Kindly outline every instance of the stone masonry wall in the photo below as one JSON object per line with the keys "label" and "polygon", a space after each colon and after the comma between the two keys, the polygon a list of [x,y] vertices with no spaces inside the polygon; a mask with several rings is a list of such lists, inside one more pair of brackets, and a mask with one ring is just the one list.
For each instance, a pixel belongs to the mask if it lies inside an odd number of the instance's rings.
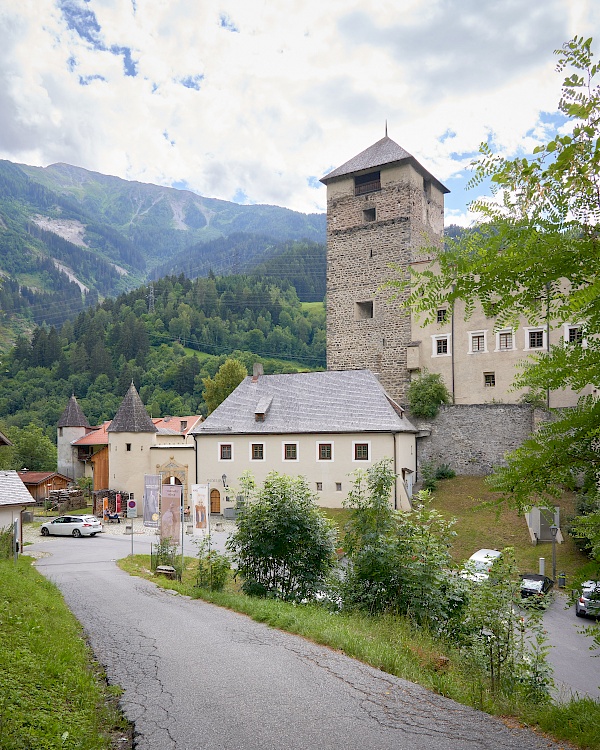
{"label": "stone masonry wall", "polygon": [[[411,182],[382,183],[382,191],[354,197],[353,180],[348,179],[348,192],[328,200],[327,260],[327,366],[329,370],[369,369],[378,374],[383,386],[394,399],[403,400],[409,377],[406,360],[406,348],[411,339],[410,315],[399,309],[398,301],[390,301],[393,291],[382,291],[382,285],[390,280],[399,278],[412,262],[419,245],[425,241],[425,230],[432,227],[425,227],[423,205],[429,205],[422,191]],[[373,302],[373,317],[361,319],[356,306],[362,302]],[[363,211],[375,209],[377,219],[368,222]],[[441,205],[434,204],[433,212],[441,210]],[[400,270],[391,267],[394,263]]]}
{"label": "stone masonry wall", "polygon": [[490,474],[494,466],[506,465],[505,455],[519,447],[544,418],[545,413],[525,404],[484,404],[480,405],[450,405],[442,406],[436,418],[428,420],[408,416],[421,433],[417,441],[417,464],[418,480],[421,465],[426,461],[431,461],[434,465],[447,464],[458,474],[480,476]]}

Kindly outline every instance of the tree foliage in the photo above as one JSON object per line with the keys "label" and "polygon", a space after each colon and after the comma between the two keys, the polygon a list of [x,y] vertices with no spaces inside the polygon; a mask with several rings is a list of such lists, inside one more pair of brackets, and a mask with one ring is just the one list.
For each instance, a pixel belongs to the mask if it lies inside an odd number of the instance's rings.
{"label": "tree foliage", "polygon": [[22,429],[10,428],[7,435],[13,444],[4,448],[2,459],[2,468],[7,469],[20,470],[27,469],[33,471],[55,471],[57,463],[57,448],[38,425],[30,423]]}
{"label": "tree foliage", "polygon": [[[432,248],[433,262],[426,269],[413,271],[406,304],[431,321],[436,309],[463,299],[467,317],[479,305],[488,316],[496,318],[498,328],[517,324],[523,318],[533,324],[547,323],[557,327],[564,323],[579,326],[582,341],[566,342],[531,358],[515,380],[515,387],[537,390],[571,388],[579,392],[590,384],[597,384],[600,365],[600,141],[598,135],[600,119],[600,89],[597,82],[598,66],[594,63],[590,40],[576,37],[558,50],[558,71],[565,74],[559,109],[565,121],[556,137],[537,147],[529,158],[506,159],[494,153],[488,143],[481,146],[479,160],[474,163],[473,185],[490,179],[494,198],[477,200],[471,207],[481,216],[477,230],[448,241],[444,250]],[[600,480],[600,422],[597,396],[583,396],[576,411],[556,415],[558,420],[540,430],[520,449],[508,457],[508,466],[496,472],[492,485],[522,508],[541,495],[558,493],[565,483],[570,485],[581,471]]]}
{"label": "tree foliage", "polygon": [[301,601],[312,597],[324,587],[327,576],[334,563],[335,535],[333,523],[323,516],[315,503],[315,498],[305,478],[287,476],[271,471],[260,488],[254,489],[246,476],[246,501],[237,521],[237,529],[229,539],[227,545],[243,581],[242,588],[248,594],[278,598],[290,601]]}
{"label": "tree foliage", "polygon": [[437,415],[440,405],[451,403],[451,396],[440,374],[423,372],[420,376],[412,380],[407,390],[407,399],[410,411],[412,415],[419,417],[433,418]]}
{"label": "tree foliage", "polygon": [[203,397],[206,404],[209,414],[215,410],[237,387],[244,379],[248,374],[246,368],[239,360],[233,359],[227,359],[219,369],[214,378],[207,377],[202,381],[204,385]]}

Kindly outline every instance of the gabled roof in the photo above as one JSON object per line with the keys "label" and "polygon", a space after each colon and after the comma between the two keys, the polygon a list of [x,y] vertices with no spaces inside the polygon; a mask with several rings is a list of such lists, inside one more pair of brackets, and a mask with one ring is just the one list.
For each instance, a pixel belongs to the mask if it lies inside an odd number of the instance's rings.
{"label": "gabled roof", "polygon": [[405,162],[409,162],[419,172],[433,181],[443,193],[451,192],[429,172],[409,153],[386,135],[380,140],[320,179],[321,183],[327,184],[334,179],[356,173],[374,169],[387,165]]}
{"label": "gabled roof", "polygon": [[38,485],[51,478],[58,477],[71,482],[71,479],[67,476],[58,472],[52,471],[20,471],[17,472],[20,479],[27,485]]}
{"label": "gabled roof", "polygon": [[16,471],[3,471],[0,471],[0,506],[8,506],[29,505],[35,503],[35,500],[27,489]]}
{"label": "gabled roof", "polygon": [[[414,426],[404,417],[402,409],[390,399],[373,373],[367,370],[354,370],[272,375],[245,378],[232,394],[211,414],[192,430],[192,434],[269,434],[353,432],[416,432]],[[263,413],[265,399],[270,401],[268,410]]]}
{"label": "gabled roof", "polygon": [[107,429],[110,425],[112,421],[108,420],[98,427],[88,428],[88,432],[82,437],[72,442],[71,445],[82,446],[107,445],[108,441]]}
{"label": "gabled roof", "polygon": [[194,415],[190,416],[166,416],[162,418],[153,418],[153,422],[157,429],[159,435],[188,435],[197,422],[203,418],[199,415]]}
{"label": "gabled roof", "polygon": [[108,428],[108,432],[123,432],[136,433],[147,432],[156,433],[157,429],[145,408],[133,383],[132,382],[114,418]]}
{"label": "gabled roof", "polygon": [[72,395],[56,426],[59,427],[90,427],[89,423],[74,395]]}

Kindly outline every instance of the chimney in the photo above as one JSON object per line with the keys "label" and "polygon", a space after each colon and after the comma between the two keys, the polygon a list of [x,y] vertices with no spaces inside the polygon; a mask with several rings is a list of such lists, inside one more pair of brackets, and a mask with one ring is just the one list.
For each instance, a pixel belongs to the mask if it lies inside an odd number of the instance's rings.
{"label": "chimney", "polygon": [[259,377],[263,375],[264,375],[263,365],[260,363],[254,363],[253,366],[253,373],[252,382],[258,382]]}

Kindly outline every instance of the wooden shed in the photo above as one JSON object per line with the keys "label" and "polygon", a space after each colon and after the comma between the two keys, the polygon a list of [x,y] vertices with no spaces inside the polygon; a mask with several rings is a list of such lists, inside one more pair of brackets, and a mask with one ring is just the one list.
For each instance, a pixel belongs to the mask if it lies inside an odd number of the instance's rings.
{"label": "wooden shed", "polygon": [[19,471],[18,475],[32,496],[38,503],[48,498],[51,490],[57,490],[66,489],[71,482],[70,478],[57,472],[45,471]]}

